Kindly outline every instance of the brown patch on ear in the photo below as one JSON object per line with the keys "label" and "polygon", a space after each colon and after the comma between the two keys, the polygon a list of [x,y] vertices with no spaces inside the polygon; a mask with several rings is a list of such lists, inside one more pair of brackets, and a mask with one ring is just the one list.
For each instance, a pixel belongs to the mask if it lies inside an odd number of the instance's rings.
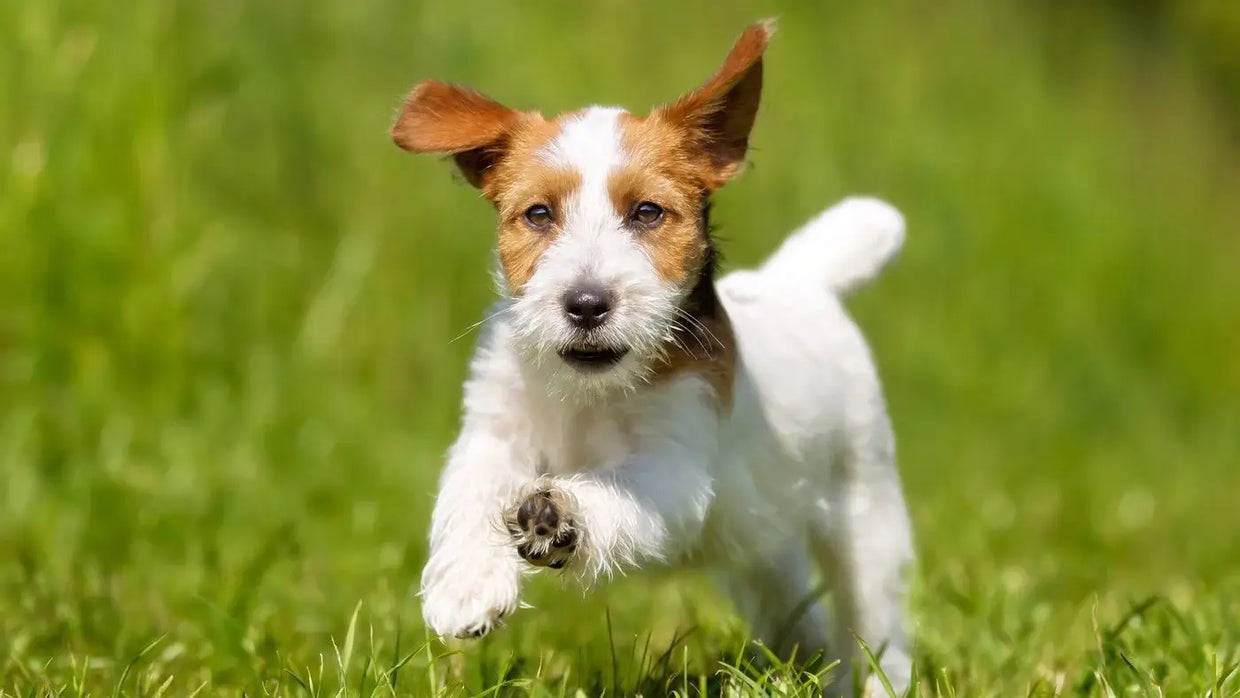
{"label": "brown patch on ear", "polygon": [[519,113],[492,100],[474,90],[433,80],[428,80],[416,85],[406,98],[400,112],[391,129],[392,140],[400,147],[408,151],[421,153],[430,152],[455,153],[485,146],[494,142],[504,135],[510,123]]}
{"label": "brown patch on ear", "polygon": [[417,153],[450,153],[465,177],[474,186],[481,187],[485,176],[505,149],[505,142],[515,123],[532,116],[503,106],[475,90],[428,79],[414,87],[407,97],[390,131],[393,140],[400,148]]}
{"label": "brown patch on ear", "polygon": [[672,104],[656,110],[658,117],[686,131],[707,158],[713,172],[710,189],[716,189],[738,173],[743,165],[750,133],[755,120],[762,88],[762,56],[775,30],[775,20],[766,20],[749,26],[735,43],[722,65],[710,79]]}

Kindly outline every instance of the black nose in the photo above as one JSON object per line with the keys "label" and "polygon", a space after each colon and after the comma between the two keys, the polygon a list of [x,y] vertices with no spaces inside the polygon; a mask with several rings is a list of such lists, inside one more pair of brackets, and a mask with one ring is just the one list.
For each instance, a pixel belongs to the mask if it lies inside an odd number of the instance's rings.
{"label": "black nose", "polygon": [[602,325],[611,311],[612,297],[608,291],[596,285],[579,285],[568,290],[563,299],[564,310],[570,322],[578,328],[589,330]]}

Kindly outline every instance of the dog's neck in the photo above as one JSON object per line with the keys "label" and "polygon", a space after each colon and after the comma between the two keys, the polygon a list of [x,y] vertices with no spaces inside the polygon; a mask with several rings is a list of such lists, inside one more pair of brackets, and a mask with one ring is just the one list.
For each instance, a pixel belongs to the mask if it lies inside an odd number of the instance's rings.
{"label": "dog's neck", "polygon": [[717,294],[715,282],[719,261],[719,255],[713,236],[713,229],[710,218],[712,202],[708,196],[703,195],[699,216],[699,225],[706,244],[703,261],[694,286],[681,304],[679,321],[675,324],[668,352],[660,361],[655,370],[656,379],[666,379],[683,373],[696,372],[712,386],[721,412],[730,409],[736,357],[734,336],[728,315]]}

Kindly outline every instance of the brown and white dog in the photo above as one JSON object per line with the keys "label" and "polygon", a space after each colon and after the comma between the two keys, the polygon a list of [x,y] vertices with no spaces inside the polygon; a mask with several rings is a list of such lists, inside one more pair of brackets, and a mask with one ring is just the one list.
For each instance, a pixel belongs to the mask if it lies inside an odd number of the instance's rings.
{"label": "brown and white dog", "polygon": [[[519,607],[522,578],[541,567],[575,569],[586,585],[615,571],[658,564],[692,564],[710,567],[758,637],[779,651],[853,660],[857,635],[882,654],[882,667],[899,689],[909,682],[910,660],[903,610],[903,571],[912,558],[911,536],[881,386],[862,335],[841,307],[840,298],[872,278],[903,244],[904,222],[897,210],[875,199],[849,199],[827,210],[791,236],[761,268],[716,278],[709,197],[742,169],[762,87],[762,59],[774,26],[767,21],[747,28],[712,78],[674,102],[639,117],[618,108],[592,107],[553,118],[505,107],[472,90],[436,81],[422,82],[409,94],[390,133],[408,151],[451,154],[466,179],[494,204],[498,217],[498,258],[503,297],[486,322],[465,389],[463,425],[443,471],[421,591],[425,621],[441,636],[482,636]],[[833,589],[834,623],[814,596],[814,568]]]}

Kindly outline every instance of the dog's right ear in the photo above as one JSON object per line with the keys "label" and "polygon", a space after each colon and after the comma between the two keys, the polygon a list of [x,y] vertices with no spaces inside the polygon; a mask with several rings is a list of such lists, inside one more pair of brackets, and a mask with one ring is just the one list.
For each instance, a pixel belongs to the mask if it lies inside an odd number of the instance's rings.
{"label": "dog's right ear", "polygon": [[675,102],[656,111],[662,118],[686,131],[706,156],[711,168],[707,183],[710,189],[716,189],[739,172],[744,164],[750,133],[755,121],[762,89],[763,75],[763,56],[777,25],[773,18],[750,25],[736,41],[724,62],[710,79]]}
{"label": "dog's right ear", "polygon": [[417,153],[450,153],[466,179],[475,187],[481,187],[488,171],[503,152],[510,129],[521,113],[496,102],[474,90],[433,80],[418,83],[408,95],[390,131],[393,140],[400,148]]}

